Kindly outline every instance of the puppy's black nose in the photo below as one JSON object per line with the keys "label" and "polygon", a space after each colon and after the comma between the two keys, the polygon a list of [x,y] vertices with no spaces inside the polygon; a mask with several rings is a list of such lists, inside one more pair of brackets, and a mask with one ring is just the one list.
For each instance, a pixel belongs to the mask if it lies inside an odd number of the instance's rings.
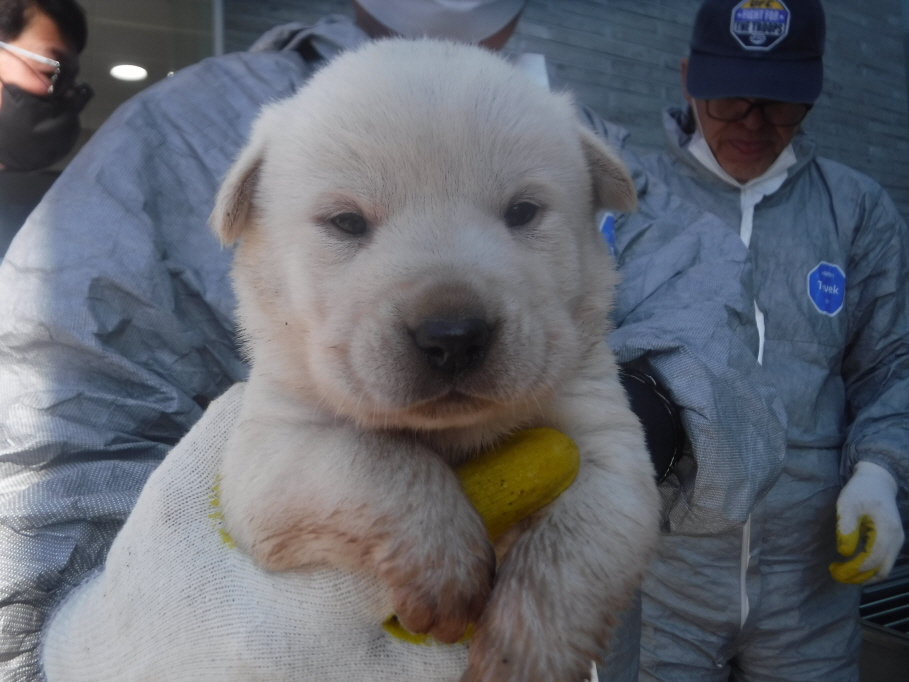
{"label": "puppy's black nose", "polygon": [[481,363],[486,353],[491,335],[489,326],[484,320],[477,318],[445,318],[425,320],[414,331],[414,339],[416,344],[425,355],[431,367],[446,374],[455,375],[470,369]]}

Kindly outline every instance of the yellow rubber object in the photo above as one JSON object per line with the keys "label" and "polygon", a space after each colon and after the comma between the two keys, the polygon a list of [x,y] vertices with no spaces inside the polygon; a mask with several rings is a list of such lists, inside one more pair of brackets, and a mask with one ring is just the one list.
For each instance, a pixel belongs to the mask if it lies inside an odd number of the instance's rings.
{"label": "yellow rubber object", "polygon": [[[579,449],[569,437],[551,428],[535,428],[516,433],[495,448],[456,470],[466,495],[484,520],[490,539],[494,541],[514,524],[549,504],[571,485],[578,473],[580,462]],[[434,641],[430,636],[410,633],[392,616],[384,624],[385,630],[396,637],[414,643],[430,643]],[[469,638],[469,629],[464,639]]]}
{"label": "yellow rubber object", "polygon": [[[837,529],[837,549],[840,554],[846,557],[851,557],[847,561],[830,563],[829,569],[833,578],[839,582],[849,584],[859,584],[863,583],[878,573],[879,567],[861,572],[860,567],[873,550],[876,538],[876,529],[872,518],[867,515],[862,515],[856,528],[848,534],[841,534]],[[864,549],[854,556],[861,538],[864,538]]]}
{"label": "yellow rubber object", "polygon": [[511,526],[555,500],[574,480],[579,470],[580,458],[577,446],[565,435],[551,428],[535,428],[516,433],[494,449],[460,467],[456,472],[466,495],[484,520],[491,540],[495,541]]}

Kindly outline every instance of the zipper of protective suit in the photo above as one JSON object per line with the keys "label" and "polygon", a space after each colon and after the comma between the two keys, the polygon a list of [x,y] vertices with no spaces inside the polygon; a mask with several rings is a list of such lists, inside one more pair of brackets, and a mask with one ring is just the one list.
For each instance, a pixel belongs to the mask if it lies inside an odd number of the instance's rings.
{"label": "zipper of protective suit", "polygon": [[[747,573],[750,562],[750,551],[752,516],[750,513],[742,529],[742,542],[740,560],[740,628],[744,626],[750,611],[750,604],[747,592]],[[742,187],[740,198],[741,212],[740,237],[746,247],[750,248],[750,242],[753,226],[754,207],[764,195]],[[764,316],[755,299],[754,304],[755,319],[759,337],[759,342],[757,358],[758,363],[762,365],[765,335]]]}
{"label": "zipper of protective suit", "polygon": [[[788,176],[788,168],[795,164],[796,158],[790,144],[763,175],[744,184],[740,183],[730,176],[719,164],[699,130],[692,137],[688,146],[689,152],[706,168],[728,184],[739,189],[741,218],[740,225],[740,237],[749,251],[753,227],[755,207],[762,199],[778,190]],[[750,552],[752,521],[750,513],[742,529],[742,543],[740,557],[740,627],[744,627],[750,611],[750,606],[747,590],[747,573],[750,562]],[[755,318],[759,339],[757,362],[762,365],[765,337],[765,323],[763,313],[754,299]]]}
{"label": "zipper of protective suit", "polygon": [[[740,186],[740,204],[741,212],[740,237],[749,251],[753,229],[755,208],[762,199],[778,190],[786,179],[788,167],[795,163],[795,156],[790,146],[785,151],[764,175],[759,178]],[[743,529],[740,562],[740,591],[741,613],[740,624],[743,628],[750,611],[746,580],[750,562],[750,552],[752,521],[752,516],[750,513]],[[765,342],[765,319],[755,297],[754,304],[755,318],[759,339],[757,360],[762,366]]]}

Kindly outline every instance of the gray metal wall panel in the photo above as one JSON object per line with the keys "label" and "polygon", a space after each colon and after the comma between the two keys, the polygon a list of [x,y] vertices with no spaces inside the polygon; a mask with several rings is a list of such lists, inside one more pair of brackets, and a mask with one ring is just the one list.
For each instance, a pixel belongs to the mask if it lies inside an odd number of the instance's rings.
{"label": "gray metal wall panel", "polygon": [[[554,86],[571,88],[581,100],[607,118],[630,130],[632,145],[640,151],[658,150],[663,144],[660,113],[666,105],[681,103],[679,59],[685,55],[692,22],[700,0],[530,0],[508,51],[546,53]],[[886,187],[905,216],[909,217],[909,111],[907,107],[902,0],[878,0],[858,3],[853,0],[826,0],[828,33],[824,92],[804,125],[819,141],[822,154],[865,172]],[[268,27],[290,21],[312,22],[331,12],[352,15],[348,0],[225,0],[226,50],[243,50]]]}

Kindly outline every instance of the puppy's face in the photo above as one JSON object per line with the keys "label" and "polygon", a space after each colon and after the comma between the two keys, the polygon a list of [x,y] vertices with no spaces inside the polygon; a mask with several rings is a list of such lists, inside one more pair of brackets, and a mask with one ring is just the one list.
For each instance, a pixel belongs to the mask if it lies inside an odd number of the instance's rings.
{"label": "puppy's face", "polygon": [[595,225],[594,212],[601,206],[627,210],[634,204],[634,187],[618,160],[580,127],[570,101],[542,89],[500,59],[477,48],[425,41],[384,41],[333,61],[294,97],[265,110],[254,128],[253,139],[225,181],[214,214],[215,226],[225,243],[240,238],[235,267],[240,317],[254,369],[315,406],[368,427],[434,429],[470,426],[533,413],[577,367],[588,347],[601,339],[611,298],[612,269]]}

